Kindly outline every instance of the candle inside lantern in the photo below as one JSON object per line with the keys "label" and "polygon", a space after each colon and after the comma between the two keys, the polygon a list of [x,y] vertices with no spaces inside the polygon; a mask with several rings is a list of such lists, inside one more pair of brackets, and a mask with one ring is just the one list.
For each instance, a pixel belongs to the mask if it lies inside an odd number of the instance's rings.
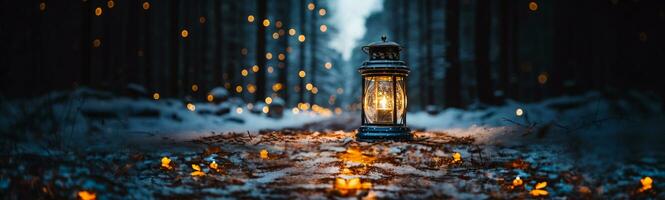
{"label": "candle inside lantern", "polygon": [[379,93],[378,97],[379,96],[377,104],[377,121],[380,122],[388,123],[392,123],[392,116],[393,116],[392,112],[393,110],[391,104],[388,99],[387,95],[384,94],[386,93]]}

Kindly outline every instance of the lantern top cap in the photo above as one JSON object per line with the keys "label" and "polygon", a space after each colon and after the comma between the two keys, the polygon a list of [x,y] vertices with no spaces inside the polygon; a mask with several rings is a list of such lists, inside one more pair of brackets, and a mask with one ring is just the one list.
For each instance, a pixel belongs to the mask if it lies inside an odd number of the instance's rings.
{"label": "lantern top cap", "polygon": [[400,60],[400,52],[403,48],[398,44],[394,42],[388,41],[387,42],[387,38],[386,34],[381,36],[381,41],[371,43],[367,45],[362,47],[363,52],[364,52],[370,56],[370,60]]}

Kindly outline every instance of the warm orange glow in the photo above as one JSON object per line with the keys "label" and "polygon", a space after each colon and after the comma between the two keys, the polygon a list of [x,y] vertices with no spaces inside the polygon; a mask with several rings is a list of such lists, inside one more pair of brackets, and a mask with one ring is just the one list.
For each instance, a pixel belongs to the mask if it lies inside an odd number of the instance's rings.
{"label": "warm orange glow", "polygon": [[193,84],[191,87],[191,89],[193,92],[197,92],[199,88],[197,84]]}
{"label": "warm orange glow", "polygon": [[311,90],[311,91],[313,94],[317,94],[318,92],[318,88],[317,87],[313,87]]}
{"label": "warm orange glow", "polygon": [[264,27],[268,27],[270,24],[270,20],[268,19],[264,19],[262,23]]}
{"label": "warm orange glow", "polygon": [[259,67],[257,65],[253,65],[255,66],[252,66],[252,71],[254,72],[258,72],[259,71]]}
{"label": "warm orange glow", "polygon": [[284,61],[285,59],[285,54],[281,53],[279,53],[278,56],[278,58],[280,61]]}
{"label": "warm orange glow", "polygon": [[189,33],[187,29],[183,29],[181,32],[181,37],[183,38],[187,38],[189,35]]}
{"label": "warm orange glow", "polygon": [[218,165],[214,160],[213,162],[209,164],[209,168],[215,170],[215,171],[219,171],[220,170]]}
{"label": "warm orange glow", "polygon": [[330,62],[326,62],[324,65],[325,68],[327,69],[331,69],[332,67],[332,63]]}
{"label": "warm orange glow", "polygon": [[455,154],[454,152],[452,156],[453,158],[452,163],[460,163],[462,162],[461,158],[461,154],[457,152],[455,152]]}
{"label": "warm orange glow", "polygon": [[295,106],[292,110],[293,115],[294,114],[297,114],[301,111],[297,108]]}
{"label": "warm orange glow", "polygon": [[245,77],[248,75],[248,70],[247,69],[243,69],[242,71],[241,69],[241,75]]}
{"label": "warm orange glow", "polygon": [[523,182],[518,175],[513,181],[513,183],[512,181],[513,186],[518,187],[516,186],[520,186],[524,183]]}
{"label": "warm orange glow", "polygon": [[335,114],[338,115],[342,114],[343,111],[342,110],[340,107],[338,107],[334,109]]}
{"label": "warm orange glow", "polygon": [[539,7],[537,3],[532,1],[533,2],[530,2],[528,6],[529,8],[529,10],[533,11],[537,11]]}
{"label": "warm orange glow", "polygon": [[290,28],[288,31],[288,33],[290,36],[294,36],[296,34],[296,30],[294,28]]}
{"label": "warm orange glow", "polygon": [[307,83],[305,87],[307,91],[308,89],[308,91],[311,90],[312,90],[313,86],[311,83]]}
{"label": "warm orange glow", "polygon": [[196,107],[193,103],[188,103],[186,106],[188,110],[193,111],[195,111]]}
{"label": "warm orange glow", "polygon": [[350,190],[367,189],[371,189],[372,187],[372,183],[370,182],[361,182],[360,178],[355,177],[357,178],[348,179],[348,180],[341,178],[336,178],[335,185],[334,189],[341,190]]}
{"label": "warm orange glow", "polygon": [[326,32],[328,28],[327,25],[324,24],[320,26],[320,31],[322,32]]}
{"label": "warm orange glow", "polygon": [[273,56],[272,53],[268,52],[269,53],[266,53],[265,57],[267,58],[265,59],[271,60]]}
{"label": "warm orange glow", "polygon": [[109,8],[113,8],[115,4],[113,0],[109,0],[108,2],[107,0],[107,7]]}
{"label": "warm orange glow", "polygon": [[95,10],[95,15],[97,16],[101,16],[103,13],[103,11],[101,7],[97,7]]}
{"label": "warm orange glow", "polygon": [[326,9],[322,8],[318,10],[320,11],[318,12],[320,16],[322,16],[326,15],[327,12]]}
{"label": "warm orange glow", "polygon": [[301,35],[298,36],[299,43],[300,42],[304,42],[306,40],[305,36],[301,34]]}
{"label": "warm orange glow", "polygon": [[543,84],[545,84],[548,80],[548,73],[546,72],[542,72],[544,73],[539,74],[537,78],[538,79],[538,83],[542,85]]}
{"label": "warm orange glow", "polygon": [[193,170],[194,168],[194,172],[190,173],[191,176],[204,176],[205,174],[206,173],[202,172],[200,166],[196,164],[191,164]]}
{"label": "warm orange glow", "polygon": [[346,162],[351,162],[358,163],[366,165],[371,163],[377,158],[370,156],[368,156],[363,154],[361,149],[355,146],[349,146],[345,152],[339,155],[339,159],[340,159]]}
{"label": "warm orange glow", "polygon": [[239,107],[237,108],[236,109],[236,113],[240,114],[243,113],[243,108]]}
{"label": "warm orange glow", "polygon": [[237,85],[235,89],[237,93],[241,93],[243,91],[243,87],[239,85],[238,86]]}
{"label": "warm orange glow", "polygon": [[161,167],[164,169],[171,170],[172,168],[171,163],[170,165],[171,161],[168,157],[163,157],[161,160]]}
{"label": "warm orange glow", "polygon": [[271,104],[272,102],[272,98],[270,97],[266,97],[265,100],[266,105],[267,104]]}
{"label": "warm orange glow", "polygon": [[653,180],[652,178],[647,176],[641,179],[640,180],[640,184],[641,182],[642,186],[639,190],[639,192],[644,192],[644,191],[652,189]]}
{"label": "warm orange glow", "polygon": [[274,85],[273,83],[272,90],[276,92],[282,89],[283,85],[280,83],[275,83]]}
{"label": "warm orange glow", "polygon": [[158,93],[153,93],[153,99],[155,100],[159,100],[160,98],[160,94]]}
{"label": "warm orange glow", "polygon": [[95,200],[96,198],[96,194],[94,192],[88,191],[82,190],[84,191],[79,191],[78,194],[79,199],[84,200]]}
{"label": "warm orange glow", "polygon": [[260,152],[260,158],[263,159],[268,159],[269,155],[268,157],[268,151],[266,149],[262,149]]}
{"label": "warm orange glow", "polygon": [[46,9],[46,3],[44,2],[40,2],[39,6],[39,10],[41,11],[45,11]]}
{"label": "warm orange glow", "polygon": [[247,21],[251,23],[252,21],[253,23],[255,19],[253,15],[249,15],[247,18]]}
{"label": "warm orange glow", "polygon": [[315,8],[315,4],[313,3],[309,3],[307,7],[310,11],[314,10]]}
{"label": "warm orange glow", "polygon": [[142,5],[142,8],[145,10],[149,10],[151,5],[150,4],[150,3],[146,1],[146,3],[145,1]]}
{"label": "warm orange glow", "polygon": [[306,72],[304,70],[300,70],[298,74],[298,75],[300,78],[304,78],[306,76]]}
{"label": "warm orange glow", "polygon": [[212,102],[214,100],[214,96],[212,94],[208,94],[206,99],[207,99],[208,102]]}
{"label": "warm orange glow", "polygon": [[98,39],[93,40],[92,44],[93,42],[93,47],[96,48],[100,47],[101,45],[101,40],[97,38]]}
{"label": "warm orange glow", "polygon": [[546,196],[548,195],[548,191],[544,189],[547,185],[547,182],[540,182],[535,185],[534,189],[530,191],[530,195],[535,197],[542,196]]}
{"label": "warm orange glow", "polygon": [[252,84],[248,84],[247,87],[248,92],[253,94],[256,90],[256,86]]}
{"label": "warm orange glow", "polygon": [[264,106],[262,109],[263,114],[264,113],[268,113],[269,111],[269,107],[268,106]]}

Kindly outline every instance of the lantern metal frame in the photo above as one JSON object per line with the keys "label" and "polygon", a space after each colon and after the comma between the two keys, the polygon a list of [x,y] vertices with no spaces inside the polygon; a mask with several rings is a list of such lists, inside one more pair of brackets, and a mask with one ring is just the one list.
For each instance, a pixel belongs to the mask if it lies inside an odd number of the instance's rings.
{"label": "lantern metal frame", "polygon": [[[386,42],[386,36],[382,36],[382,42],[375,42],[362,48],[363,52],[369,55],[369,59],[365,61],[358,69],[361,76],[362,89],[361,112],[361,125],[355,138],[360,141],[375,141],[388,140],[407,141],[412,139],[410,129],[407,125],[408,91],[406,87],[410,70],[406,63],[399,59],[399,51],[403,50],[397,43],[391,42]],[[366,81],[368,77],[390,77],[392,84],[392,108],[392,123],[388,124],[380,123],[368,123],[365,111]],[[404,96],[402,102],[404,109],[401,117],[402,121],[398,124],[397,89],[397,82],[398,77],[402,78],[403,89]]]}

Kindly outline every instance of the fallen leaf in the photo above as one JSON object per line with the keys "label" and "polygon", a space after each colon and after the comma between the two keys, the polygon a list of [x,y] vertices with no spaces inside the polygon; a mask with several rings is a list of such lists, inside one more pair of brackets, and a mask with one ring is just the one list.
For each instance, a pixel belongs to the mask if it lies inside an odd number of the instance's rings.
{"label": "fallen leaf", "polygon": [[513,182],[513,186],[520,186],[524,183],[523,182],[518,175],[513,181],[512,184]]}
{"label": "fallen leaf", "polygon": [[455,152],[454,154],[453,152],[452,158],[453,156],[453,161],[451,162],[455,163],[459,163],[462,162],[461,159],[461,154],[457,152]]}
{"label": "fallen leaf", "polygon": [[96,193],[88,191],[82,190],[84,191],[79,191],[78,194],[79,199],[86,200],[95,200],[96,198]]}
{"label": "fallen leaf", "polygon": [[218,165],[214,160],[212,163],[211,162],[209,166],[212,170],[213,169],[217,170],[218,169]]}
{"label": "fallen leaf", "polygon": [[539,182],[541,183],[537,183],[535,186],[535,189],[542,189],[546,187],[547,186],[547,182]]}
{"label": "fallen leaf", "polygon": [[170,164],[171,160],[167,157],[163,157],[161,160],[161,167],[165,169],[170,170],[172,169],[172,166]]}
{"label": "fallen leaf", "polygon": [[642,188],[639,189],[639,192],[643,192],[652,188],[653,180],[652,178],[647,176],[641,179],[640,178],[641,185],[642,183]]}
{"label": "fallen leaf", "polygon": [[193,164],[192,163],[192,168],[197,171],[201,171],[201,169],[199,165]]}
{"label": "fallen leaf", "polygon": [[264,159],[268,159],[268,151],[264,149],[263,148],[260,152],[260,158]]}
{"label": "fallen leaf", "polygon": [[530,191],[530,195],[535,197],[540,196],[547,196],[548,194],[549,193],[545,190],[537,189],[535,189]]}
{"label": "fallen leaf", "polygon": [[206,174],[204,172],[200,171],[195,171],[189,174],[192,176],[203,176]]}

